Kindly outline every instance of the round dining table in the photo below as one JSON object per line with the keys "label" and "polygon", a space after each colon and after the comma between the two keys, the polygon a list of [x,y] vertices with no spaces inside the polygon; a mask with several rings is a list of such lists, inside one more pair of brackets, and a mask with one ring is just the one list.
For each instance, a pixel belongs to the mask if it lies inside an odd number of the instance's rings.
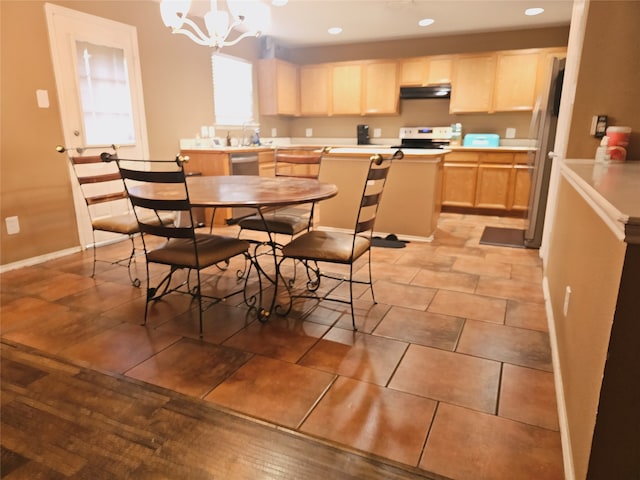
{"label": "round dining table", "polygon": [[[227,207],[251,207],[261,214],[261,209],[267,207],[283,207],[315,202],[336,196],[339,190],[335,184],[324,183],[314,179],[291,177],[267,177],[248,175],[231,175],[229,176],[190,176],[186,178],[190,205],[194,207],[218,208]],[[184,187],[180,185],[160,183],[162,184],[147,184],[129,187],[129,192],[134,195],[147,198],[166,199],[184,198]],[[258,255],[254,253],[255,264],[260,276],[261,272],[275,287],[275,292],[269,309],[257,305],[258,317],[261,321],[267,320],[275,307],[278,287],[279,268],[276,256],[277,245],[268,231],[269,241],[265,243],[271,247],[276,272],[272,278],[259,266],[257,259]]]}
{"label": "round dining table", "polygon": [[[231,175],[229,176],[187,176],[187,184],[190,202],[195,207],[281,207],[309,203],[334,197],[339,191],[335,184],[323,183],[313,179],[286,177],[268,177],[248,175]],[[173,199],[184,194],[182,188],[173,186],[169,184],[147,184],[139,186],[130,187],[131,193],[145,197]]]}

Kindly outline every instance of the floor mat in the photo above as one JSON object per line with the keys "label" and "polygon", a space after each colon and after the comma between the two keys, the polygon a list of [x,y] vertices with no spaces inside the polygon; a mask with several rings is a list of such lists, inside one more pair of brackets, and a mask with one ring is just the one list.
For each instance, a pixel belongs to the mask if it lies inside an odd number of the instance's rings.
{"label": "floor mat", "polygon": [[489,245],[510,247],[519,248],[525,248],[524,243],[524,230],[520,229],[496,227],[486,226],[479,243]]}

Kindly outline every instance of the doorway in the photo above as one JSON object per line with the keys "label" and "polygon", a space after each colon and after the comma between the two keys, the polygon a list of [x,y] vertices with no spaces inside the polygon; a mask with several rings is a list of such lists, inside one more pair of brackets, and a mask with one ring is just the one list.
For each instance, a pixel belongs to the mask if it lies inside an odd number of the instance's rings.
{"label": "doorway", "polygon": [[[52,58],[60,107],[65,146],[71,156],[97,155],[104,151],[113,151],[111,146],[116,144],[120,156],[127,158],[148,158],[148,146],[136,28],[132,26],[47,3],[45,7]],[[82,192],[70,164],[69,171],[72,187],[79,237],[83,249],[93,244],[92,228]],[[96,231],[96,243],[107,243],[122,238],[118,235]],[[93,173],[97,175],[104,166],[97,164]],[[106,215],[122,213],[114,211],[97,212]]]}

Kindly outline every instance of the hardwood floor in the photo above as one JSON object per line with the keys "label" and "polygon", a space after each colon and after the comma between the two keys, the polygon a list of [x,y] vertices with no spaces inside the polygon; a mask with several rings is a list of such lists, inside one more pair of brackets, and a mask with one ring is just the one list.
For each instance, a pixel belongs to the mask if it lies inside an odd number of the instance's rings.
{"label": "hardwood floor", "polygon": [[123,478],[148,479],[322,479],[420,479],[439,478],[411,468],[401,468],[324,444],[264,423],[259,423],[226,413],[207,402],[117,375],[106,375],[19,345],[11,345],[3,342],[0,349],[2,358],[2,478],[56,479],[73,478],[100,479]]}
{"label": "hardwood floor", "polygon": [[[352,331],[348,305],[300,300],[286,318],[274,314],[266,324],[258,322],[239,296],[205,311],[203,339],[198,336],[197,310],[186,296],[170,295],[151,307],[147,326],[140,326],[145,307],[144,290],[132,287],[125,269],[101,262],[93,279],[91,250],[1,274],[0,332],[2,339],[2,476],[9,478],[339,478],[442,478],[480,480],[563,479],[562,455],[549,340],[541,284],[541,268],[537,250],[489,246],[478,243],[485,225],[519,227],[523,220],[443,213],[432,243],[411,242],[401,249],[373,248],[372,264],[377,304],[372,304],[369,290],[355,289],[357,332]],[[226,272],[213,268],[207,272],[206,290],[223,292],[236,285],[235,271],[243,265],[232,263]],[[98,249],[102,258],[119,258],[130,246],[127,242]],[[144,278],[144,260],[136,260],[139,278]]]}

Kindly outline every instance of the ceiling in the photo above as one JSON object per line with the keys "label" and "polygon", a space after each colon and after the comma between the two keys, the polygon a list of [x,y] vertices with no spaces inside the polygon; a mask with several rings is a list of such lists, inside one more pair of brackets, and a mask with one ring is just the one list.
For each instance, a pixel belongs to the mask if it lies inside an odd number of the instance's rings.
{"label": "ceiling", "polygon": [[[290,46],[303,46],[363,42],[413,37],[436,36],[465,33],[569,25],[572,11],[572,0],[290,0],[284,7],[271,6],[271,26],[262,33],[272,38],[279,44]],[[524,10],[531,7],[543,7],[545,12],[536,16],[524,16]],[[417,23],[421,18],[432,18],[435,22],[427,27],[419,27]],[[327,28],[340,26],[344,31],[338,35],[328,35]]]}

